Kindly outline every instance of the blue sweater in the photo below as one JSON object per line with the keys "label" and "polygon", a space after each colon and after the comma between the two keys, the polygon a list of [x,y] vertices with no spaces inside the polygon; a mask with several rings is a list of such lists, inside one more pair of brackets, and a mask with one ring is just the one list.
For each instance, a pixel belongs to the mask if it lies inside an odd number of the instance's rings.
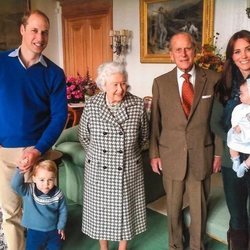
{"label": "blue sweater", "polygon": [[65,199],[61,190],[56,187],[55,186],[55,190],[51,196],[45,194],[37,195],[36,188],[34,183],[24,183],[24,175],[17,169],[11,183],[12,187],[19,195],[23,197],[23,210],[22,225],[26,228],[45,232],[57,229],[64,229],[66,224],[67,216],[67,210],[66,203]]}
{"label": "blue sweater", "polygon": [[65,76],[63,70],[43,55],[43,58],[47,65],[47,67],[40,62],[26,69],[21,64],[17,56],[13,57],[9,56],[10,52],[4,52],[0,54],[0,145],[8,148],[19,147],[35,146],[42,154],[48,150],[55,142],[64,127],[67,116],[67,108],[66,89]]}

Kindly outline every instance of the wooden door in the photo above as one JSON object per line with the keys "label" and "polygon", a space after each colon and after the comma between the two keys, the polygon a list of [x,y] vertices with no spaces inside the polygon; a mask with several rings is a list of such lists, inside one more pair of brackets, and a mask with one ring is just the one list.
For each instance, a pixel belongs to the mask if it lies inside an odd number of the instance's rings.
{"label": "wooden door", "polygon": [[110,0],[103,1],[97,0],[87,1],[79,0],[77,1],[61,1],[62,6],[63,28],[64,61],[64,67],[66,75],[76,76],[78,72],[81,76],[85,75],[88,69],[91,77],[96,78],[96,69],[103,62],[112,60],[112,51],[109,42],[109,32],[112,28],[112,1]]}

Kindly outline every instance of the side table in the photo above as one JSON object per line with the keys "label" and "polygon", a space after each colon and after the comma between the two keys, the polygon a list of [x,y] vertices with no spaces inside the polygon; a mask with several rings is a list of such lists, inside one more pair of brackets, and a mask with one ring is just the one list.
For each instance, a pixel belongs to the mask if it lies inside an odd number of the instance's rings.
{"label": "side table", "polygon": [[84,107],[84,103],[80,102],[82,103],[69,103],[68,106],[68,119],[66,125],[66,127],[70,126],[74,126],[78,124],[80,120],[82,112]]}

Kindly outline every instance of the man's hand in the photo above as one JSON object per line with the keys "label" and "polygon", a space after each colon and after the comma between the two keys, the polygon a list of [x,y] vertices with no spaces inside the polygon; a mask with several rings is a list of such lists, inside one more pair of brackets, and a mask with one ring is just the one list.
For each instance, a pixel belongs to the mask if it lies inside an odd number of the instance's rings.
{"label": "man's hand", "polygon": [[41,155],[41,154],[37,149],[33,148],[28,148],[24,150],[22,157],[18,163],[18,166],[21,171],[22,172],[24,173],[28,171],[35,163],[39,158]]}
{"label": "man's hand", "polygon": [[162,168],[161,159],[159,158],[155,158],[151,159],[151,165],[153,172],[154,172],[160,175],[162,170]]}
{"label": "man's hand", "polygon": [[221,168],[221,164],[222,160],[221,161],[221,156],[214,156],[213,167],[213,173],[217,173],[220,172]]}

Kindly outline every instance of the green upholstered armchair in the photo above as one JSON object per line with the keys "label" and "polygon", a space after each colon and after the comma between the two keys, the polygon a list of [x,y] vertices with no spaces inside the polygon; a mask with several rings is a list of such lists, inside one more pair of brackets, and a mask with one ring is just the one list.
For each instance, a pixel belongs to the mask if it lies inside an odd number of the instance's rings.
{"label": "green upholstered armchair", "polygon": [[61,167],[65,167],[65,188],[64,192],[67,198],[77,203],[82,205],[82,200],[83,178],[83,172],[85,157],[85,152],[78,139],[78,126],[74,126],[64,130],[56,142],[53,148],[63,153],[63,156],[61,160]]}
{"label": "green upholstered armchair", "polygon": [[[60,136],[55,144],[53,148],[63,153],[63,156],[61,160],[61,167],[65,167],[65,188],[64,192],[67,198],[77,203],[78,204],[82,205],[83,176],[84,163],[85,159],[85,152],[78,139],[78,125],[73,127],[65,129]],[[154,173],[151,169],[149,157],[147,148],[141,153],[143,154],[144,176],[145,183],[146,201],[148,203],[157,199],[165,194],[162,182],[162,177]]]}

